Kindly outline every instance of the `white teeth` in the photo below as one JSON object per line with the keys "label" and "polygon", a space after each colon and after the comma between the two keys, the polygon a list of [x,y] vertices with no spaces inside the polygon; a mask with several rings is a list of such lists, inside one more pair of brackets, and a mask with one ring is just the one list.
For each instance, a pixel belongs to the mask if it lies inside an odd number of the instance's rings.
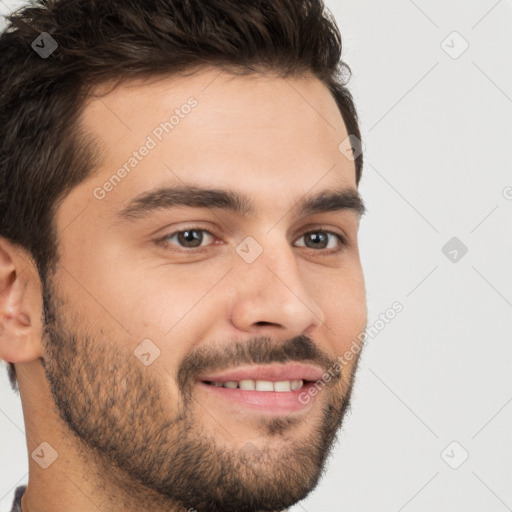
{"label": "white teeth", "polygon": [[301,380],[292,380],[291,383],[291,389],[293,390],[297,390],[303,387],[303,381]]}
{"label": "white teeth", "polygon": [[216,387],[223,387],[231,389],[241,388],[241,390],[287,392],[294,391],[300,389],[304,384],[303,380],[290,380],[274,382],[270,381],[245,379],[240,381],[212,382],[211,384]]}
{"label": "white teeth", "polygon": [[260,380],[256,380],[256,390],[259,391],[274,391],[274,386],[273,382],[269,381]]}
{"label": "white teeth", "polygon": [[289,381],[280,381],[274,383],[274,390],[277,392],[286,392],[291,391],[291,382]]}
{"label": "white teeth", "polygon": [[256,390],[256,385],[254,380],[242,380],[240,381],[239,382],[239,388],[243,390]]}

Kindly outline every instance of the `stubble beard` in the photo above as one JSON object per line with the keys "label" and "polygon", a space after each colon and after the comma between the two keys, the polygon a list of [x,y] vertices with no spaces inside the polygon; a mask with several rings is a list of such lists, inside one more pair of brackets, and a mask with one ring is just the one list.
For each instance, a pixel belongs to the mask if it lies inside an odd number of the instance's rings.
{"label": "stubble beard", "polygon": [[[69,304],[57,298],[54,288],[48,281],[43,287],[44,328],[43,337],[45,352],[42,362],[52,395],[65,429],[73,438],[79,454],[87,460],[106,494],[115,497],[120,510],[171,510],[207,512],[239,512],[278,511],[291,506],[306,497],[318,484],[349,406],[357,360],[347,385],[322,389],[323,406],[307,435],[299,438],[293,436],[294,426],[299,422],[295,417],[262,419],[258,423],[259,431],[269,439],[282,439],[279,451],[268,447],[258,448],[249,442],[239,449],[220,443],[210,429],[204,429],[204,405],[197,402],[192,391],[192,379],[183,371],[175,376],[177,395],[172,397],[168,388],[162,386],[163,376],[142,365],[129,350],[121,352],[118,347],[128,347],[130,342],[106,343],[72,312],[64,316],[64,311],[73,311]],[[255,352],[260,348],[256,342],[251,346]],[[197,414],[203,412],[203,419]]]}

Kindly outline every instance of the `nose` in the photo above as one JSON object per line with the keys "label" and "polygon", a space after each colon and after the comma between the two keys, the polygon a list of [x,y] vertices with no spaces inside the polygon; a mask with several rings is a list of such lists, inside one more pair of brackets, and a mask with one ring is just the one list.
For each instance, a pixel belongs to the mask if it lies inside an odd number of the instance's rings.
{"label": "nose", "polygon": [[294,248],[284,241],[278,245],[275,239],[273,244],[268,243],[259,257],[251,263],[239,259],[232,274],[231,288],[232,292],[231,321],[237,329],[254,334],[263,334],[278,329],[281,337],[290,337],[307,334],[322,325],[325,319],[323,311],[311,294],[312,288],[319,285],[314,282],[307,282],[307,272],[299,267]]}

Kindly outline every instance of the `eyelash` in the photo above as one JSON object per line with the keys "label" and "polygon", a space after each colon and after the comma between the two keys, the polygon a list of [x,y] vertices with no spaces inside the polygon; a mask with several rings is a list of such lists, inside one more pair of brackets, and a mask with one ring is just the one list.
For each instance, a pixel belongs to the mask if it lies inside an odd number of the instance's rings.
{"label": "eyelash", "polygon": [[[169,243],[168,240],[176,235],[178,235],[187,231],[194,231],[206,233],[214,238],[216,236],[208,230],[197,226],[191,226],[164,236],[157,241],[164,249],[179,252],[192,254],[204,252],[204,250],[209,246],[202,246],[194,248],[188,248],[176,249],[169,247],[176,244]],[[315,252],[323,253],[329,255],[337,253],[346,248],[349,244],[345,236],[339,233],[325,229],[319,228],[317,229],[308,231],[302,234],[299,238],[301,238],[309,234],[316,233],[321,233],[333,235],[338,239],[338,245],[336,248],[324,249],[316,249],[305,246],[300,246]]]}

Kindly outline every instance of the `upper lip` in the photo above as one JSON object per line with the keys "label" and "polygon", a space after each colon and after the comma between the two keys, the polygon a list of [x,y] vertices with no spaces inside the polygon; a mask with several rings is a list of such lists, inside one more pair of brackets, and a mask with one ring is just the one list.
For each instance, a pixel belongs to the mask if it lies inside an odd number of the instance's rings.
{"label": "upper lip", "polygon": [[276,382],[290,380],[298,380],[313,381],[320,380],[323,374],[323,370],[317,366],[294,363],[284,365],[280,364],[266,365],[256,365],[239,367],[220,373],[216,373],[201,375],[198,380],[203,381],[220,382],[249,380],[263,380]]}

